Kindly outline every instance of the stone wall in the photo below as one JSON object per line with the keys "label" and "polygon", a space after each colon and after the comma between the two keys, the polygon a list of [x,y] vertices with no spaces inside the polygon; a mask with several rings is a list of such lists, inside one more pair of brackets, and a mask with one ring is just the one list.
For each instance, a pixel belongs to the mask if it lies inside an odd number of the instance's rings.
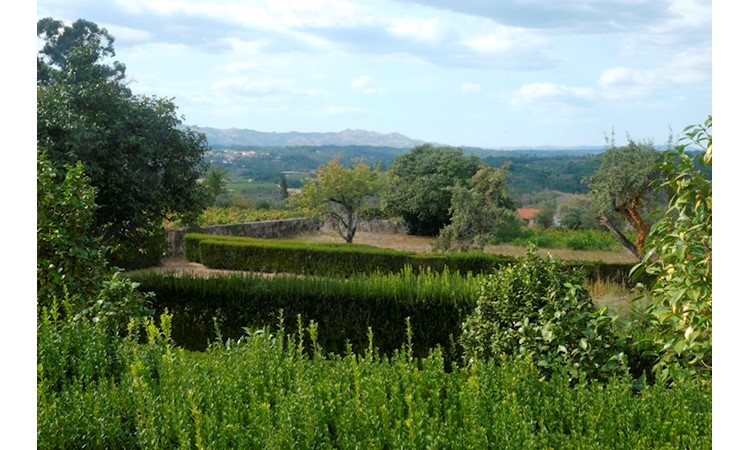
{"label": "stone wall", "polygon": [[[393,233],[405,233],[405,226],[400,222],[396,222],[391,220],[378,219],[360,222],[357,227],[357,231],[380,233],[386,234]],[[324,222],[321,228],[324,231],[334,231],[336,230],[333,218]]]}
{"label": "stone wall", "polygon": [[261,238],[282,238],[320,230],[321,224],[318,220],[302,218],[255,222],[240,224],[223,225],[202,227],[198,230],[190,230],[183,228],[167,230],[167,238],[169,245],[169,256],[180,256],[183,254],[182,243],[183,237],[187,232],[192,232],[215,235],[224,235],[241,236]]}
{"label": "stone wall", "polygon": [[[252,222],[241,224],[210,226],[190,231],[186,228],[167,229],[167,238],[169,246],[169,256],[182,256],[183,252],[182,245],[183,236],[189,232],[217,235],[226,235],[262,238],[282,238],[319,231],[334,231],[333,220],[322,223],[318,220],[306,218],[297,218],[280,220]],[[387,220],[362,221],[358,226],[357,231],[380,233],[404,233],[404,228],[401,223]]]}

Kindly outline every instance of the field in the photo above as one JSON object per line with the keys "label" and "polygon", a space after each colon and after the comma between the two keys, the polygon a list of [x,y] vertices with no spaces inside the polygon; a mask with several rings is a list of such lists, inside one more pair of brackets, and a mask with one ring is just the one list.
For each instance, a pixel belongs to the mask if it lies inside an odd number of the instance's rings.
{"label": "field", "polygon": [[[354,243],[378,247],[426,253],[431,251],[432,246],[435,241],[435,237],[412,236],[404,234],[378,233],[358,231],[354,238]],[[544,254],[548,253],[556,257],[566,260],[599,261],[618,263],[631,263],[635,264],[637,260],[625,250],[612,250],[608,251],[594,250],[575,250],[560,248],[547,248],[541,247],[540,251]],[[524,246],[506,244],[489,245],[483,250],[487,253],[510,256],[523,256],[527,250]],[[292,239],[311,242],[343,242],[342,238],[334,231],[322,231],[318,233],[299,236]]]}

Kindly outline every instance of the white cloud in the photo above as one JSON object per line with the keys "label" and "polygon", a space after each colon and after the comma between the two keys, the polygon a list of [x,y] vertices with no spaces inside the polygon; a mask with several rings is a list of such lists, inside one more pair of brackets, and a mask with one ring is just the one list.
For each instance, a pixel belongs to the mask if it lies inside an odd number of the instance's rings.
{"label": "white cloud", "polygon": [[366,75],[357,78],[351,82],[351,86],[355,89],[359,90],[367,94],[380,94],[385,92],[385,89],[381,87],[377,87],[373,86],[375,79],[371,76]]}
{"label": "white cloud", "polygon": [[238,77],[222,80],[213,84],[211,88],[215,93],[227,96],[238,96],[258,99],[265,98],[276,98],[292,96],[301,97],[314,97],[320,95],[320,91],[313,89],[301,89],[294,86],[294,82],[287,80],[258,80]]}
{"label": "white cloud", "polygon": [[596,97],[595,89],[583,87],[572,87],[554,83],[532,83],[525,84],[511,94],[511,105],[515,108],[523,108],[530,105],[543,106],[578,106],[591,103]]}
{"label": "white cloud", "polygon": [[433,17],[428,19],[414,18],[405,18],[401,17],[392,19],[391,24],[387,27],[387,31],[396,36],[433,44],[439,43],[444,41],[451,37],[454,33],[453,29],[449,26],[443,23],[440,19]]}
{"label": "white cloud", "polygon": [[465,94],[475,93],[481,91],[481,85],[480,85],[476,83],[468,82],[464,82],[466,83],[462,83],[460,87],[460,91]]}
{"label": "white cloud", "polygon": [[648,70],[619,67],[606,69],[601,73],[598,83],[604,97],[615,99],[631,97],[645,98],[658,89],[686,85],[703,85],[711,79],[711,59],[710,54],[706,55],[700,52],[686,53],[676,55],[660,67]]}

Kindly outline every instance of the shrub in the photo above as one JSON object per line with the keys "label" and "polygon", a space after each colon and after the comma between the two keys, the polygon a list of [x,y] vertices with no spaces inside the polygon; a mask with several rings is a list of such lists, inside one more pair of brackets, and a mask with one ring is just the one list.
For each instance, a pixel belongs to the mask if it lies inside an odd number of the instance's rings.
{"label": "shrub", "polygon": [[504,354],[520,358],[531,358],[543,375],[548,377],[557,369],[563,370],[571,381],[587,378],[607,379],[610,375],[627,373],[625,357],[613,328],[613,319],[605,313],[605,307],[597,310],[592,303],[590,294],[583,288],[584,276],[582,272],[565,270],[560,261],[552,258],[544,259],[537,255],[535,246],[530,246],[525,257],[487,277],[479,286],[476,309],[463,323],[463,331],[459,341],[463,348],[465,361],[470,362],[477,358],[497,358]]}
{"label": "shrub", "polygon": [[112,331],[122,331],[131,317],[145,317],[151,312],[146,308],[150,295],[139,292],[136,284],[120,277],[118,271],[109,267],[105,255],[106,248],[101,245],[101,238],[92,235],[96,205],[94,201],[95,189],[90,186],[88,177],[83,173],[83,166],[80,162],[74,166],[66,165],[64,178],[59,177],[44,152],[38,150],[37,175],[37,304],[40,314],[50,314],[76,320],[88,319],[105,324]]}
{"label": "shrub", "polygon": [[[635,268],[635,272],[643,272],[655,278],[648,292],[639,302],[644,309],[642,323],[646,333],[638,342],[646,354],[656,358],[653,370],[659,379],[673,381],[695,376],[700,373],[711,374],[712,354],[712,191],[711,180],[706,178],[690,156],[685,153],[685,145],[679,145],[673,153],[668,151],[666,161],[659,166],[667,174],[667,180],[659,187],[673,193],[663,218],[653,225],[645,247],[643,263]],[[710,115],[703,126],[690,126],[685,129],[686,137],[682,139],[707,149],[700,161],[707,166],[711,165],[712,138],[711,133],[712,119]]]}

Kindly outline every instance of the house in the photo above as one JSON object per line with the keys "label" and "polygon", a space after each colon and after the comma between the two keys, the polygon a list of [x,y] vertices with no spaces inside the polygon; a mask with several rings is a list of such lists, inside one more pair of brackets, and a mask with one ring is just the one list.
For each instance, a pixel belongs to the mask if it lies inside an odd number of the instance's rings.
{"label": "house", "polygon": [[539,208],[518,208],[516,211],[519,216],[527,226],[532,227],[536,226],[536,216],[539,211]]}

